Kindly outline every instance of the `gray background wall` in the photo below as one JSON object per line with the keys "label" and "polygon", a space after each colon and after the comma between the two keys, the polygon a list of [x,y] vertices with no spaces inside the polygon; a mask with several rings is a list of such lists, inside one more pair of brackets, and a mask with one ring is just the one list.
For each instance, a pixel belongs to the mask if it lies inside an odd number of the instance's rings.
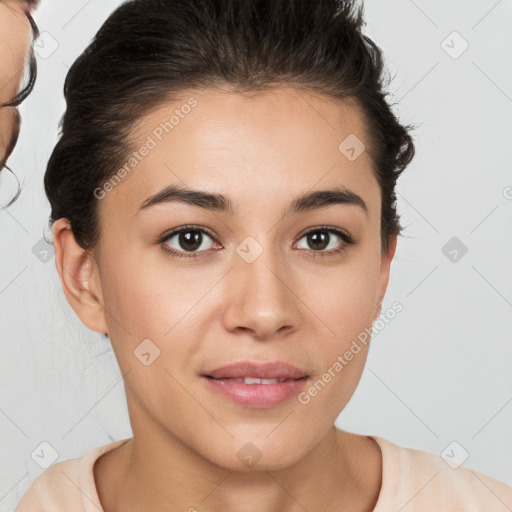
{"label": "gray background wall", "polygon": [[[415,135],[418,155],[399,181],[398,201],[406,236],[400,238],[383,311],[399,300],[404,309],[375,336],[365,373],[351,402],[338,419],[337,426],[357,432],[382,436],[397,444],[441,454],[447,447],[464,465],[512,485],[512,168],[512,67],[510,62],[512,1],[367,0],[366,4],[367,32],[382,47],[393,79],[390,87],[401,121],[421,124]],[[41,241],[49,210],[41,182],[46,164],[57,138],[58,122],[65,108],[62,91],[66,71],[119,1],[115,0],[44,0],[35,15],[42,34],[37,50],[39,74],[34,91],[21,107],[23,122],[19,144],[9,163],[25,185],[18,201],[7,210],[0,211],[0,382],[0,511],[12,511],[27,487],[43,470],[30,455],[45,441],[57,451],[57,461],[78,457],[93,448],[131,435],[120,373],[109,345],[99,336],[89,332],[78,322],[61,292],[51,249]],[[3,201],[12,185],[6,172],[1,175],[0,188]]]}

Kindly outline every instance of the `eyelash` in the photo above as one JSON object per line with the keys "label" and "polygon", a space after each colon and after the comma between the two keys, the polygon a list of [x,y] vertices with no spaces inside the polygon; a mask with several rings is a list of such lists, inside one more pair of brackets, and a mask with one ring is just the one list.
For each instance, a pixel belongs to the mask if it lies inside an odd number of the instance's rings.
{"label": "eyelash", "polygon": [[[332,233],[338,236],[343,240],[343,244],[340,248],[327,251],[319,251],[309,250],[312,254],[311,258],[331,256],[335,256],[346,251],[348,247],[355,244],[356,242],[349,234],[337,228],[326,226],[318,226],[304,233],[300,236],[299,240],[312,233],[319,232],[325,232]],[[171,249],[166,243],[170,238],[183,232],[194,231],[198,231],[209,236],[215,241],[215,236],[206,228],[193,225],[188,225],[175,229],[166,234],[157,242],[161,245],[162,249],[173,256],[189,258],[196,258],[206,251],[192,252],[187,253]]]}

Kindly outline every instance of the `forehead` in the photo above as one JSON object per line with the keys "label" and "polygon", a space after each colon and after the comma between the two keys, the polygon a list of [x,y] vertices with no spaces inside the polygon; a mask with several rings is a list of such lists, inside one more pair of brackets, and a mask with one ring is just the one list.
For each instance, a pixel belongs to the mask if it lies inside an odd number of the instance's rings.
{"label": "forehead", "polygon": [[[244,94],[215,89],[191,90],[181,93],[179,98],[161,105],[138,122],[131,135],[132,149],[135,153],[148,146],[127,180],[115,189],[118,195],[137,199],[154,194],[171,183],[230,195],[243,194],[244,200],[260,202],[271,195],[278,200],[296,196],[309,189],[341,184],[361,195],[365,195],[369,204],[378,200],[379,193],[368,152],[361,149],[369,145],[366,129],[358,108],[352,103],[330,99],[308,91],[285,87],[277,87],[266,91]],[[346,154],[347,145],[359,154]]]}
{"label": "forehead", "polygon": [[[244,132],[236,134],[241,137],[251,125],[261,128],[263,122],[268,132],[283,131],[300,136],[299,132],[306,129],[310,138],[316,138],[313,129],[321,134],[319,138],[329,132],[332,137],[336,138],[351,130],[358,132],[361,137],[366,137],[364,124],[359,109],[352,100],[337,100],[306,90],[301,90],[291,87],[276,85],[261,91],[252,91],[244,93],[221,88],[183,91],[172,101],[160,105],[137,122],[133,131],[134,137],[139,138],[154,128],[156,123],[169,121],[171,117],[175,117],[172,130],[177,133],[181,130],[174,130],[179,123],[182,128],[190,124],[199,131],[202,127],[211,128],[213,123],[221,130],[235,132],[242,128]],[[193,98],[195,104],[191,109],[188,105]]]}

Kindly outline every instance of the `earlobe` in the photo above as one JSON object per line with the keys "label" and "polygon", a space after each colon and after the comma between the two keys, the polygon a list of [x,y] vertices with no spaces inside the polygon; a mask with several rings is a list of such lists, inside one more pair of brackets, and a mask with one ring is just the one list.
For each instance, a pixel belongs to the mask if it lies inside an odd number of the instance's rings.
{"label": "earlobe", "polygon": [[103,304],[103,300],[97,266],[92,254],[84,249],[77,243],[68,220],[63,218],[55,221],[53,228],[53,240],[55,248],[55,260],[56,266],[66,298],[82,323],[95,332],[108,333]]}

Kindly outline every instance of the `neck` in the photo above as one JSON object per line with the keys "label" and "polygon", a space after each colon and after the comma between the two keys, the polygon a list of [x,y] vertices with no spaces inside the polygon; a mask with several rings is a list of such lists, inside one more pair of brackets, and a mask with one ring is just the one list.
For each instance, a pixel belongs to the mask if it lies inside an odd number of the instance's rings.
{"label": "neck", "polygon": [[381,485],[381,450],[372,439],[335,429],[334,425],[314,448],[298,461],[284,469],[235,471],[222,467],[205,458],[165,430],[154,428],[151,436],[135,430],[133,439],[107,454],[103,461],[99,460],[95,469],[100,499],[106,512],[145,510],[149,512],[164,510],[181,510],[191,512],[211,511],[234,512],[242,509],[246,512],[271,512],[278,510],[285,512],[303,512],[307,510],[338,510],[369,511],[375,505]]}

